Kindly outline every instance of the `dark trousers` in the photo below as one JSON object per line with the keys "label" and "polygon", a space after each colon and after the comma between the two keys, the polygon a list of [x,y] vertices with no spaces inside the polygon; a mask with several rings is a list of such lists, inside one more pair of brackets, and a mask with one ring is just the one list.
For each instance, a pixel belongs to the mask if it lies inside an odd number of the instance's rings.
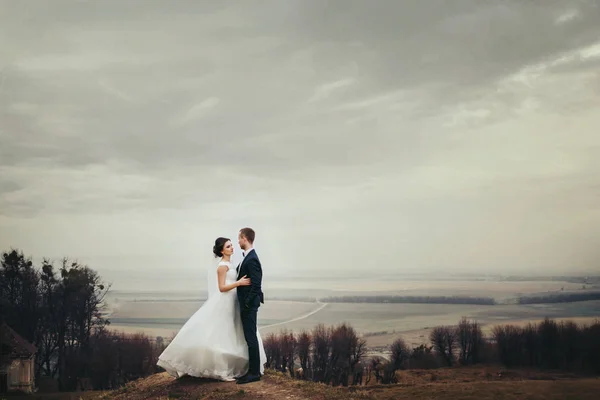
{"label": "dark trousers", "polygon": [[251,309],[241,311],[241,317],[245,339],[247,343],[249,354],[249,369],[248,373],[252,375],[260,375],[260,357],[259,346],[257,336],[257,309]]}

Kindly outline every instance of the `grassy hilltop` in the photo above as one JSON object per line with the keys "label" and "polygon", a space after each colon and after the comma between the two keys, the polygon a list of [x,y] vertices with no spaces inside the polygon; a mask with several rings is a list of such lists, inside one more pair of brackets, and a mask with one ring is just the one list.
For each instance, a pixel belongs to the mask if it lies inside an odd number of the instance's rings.
{"label": "grassy hilltop", "polygon": [[393,385],[373,385],[365,387],[335,388],[323,384],[294,380],[281,373],[268,371],[261,382],[241,386],[228,382],[221,382],[192,378],[174,379],[165,373],[156,374],[146,378],[131,382],[121,389],[111,392],[65,393],[54,396],[45,394],[44,398],[49,400],[86,399],[111,400],[181,399],[206,400],[228,399],[269,400],[293,399],[298,400],[358,400],[435,399],[442,400],[471,399],[520,400],[524,399],[535,400],[572,399],[595,400],[600,389],[600,378],[582,377],[563,373],[539,372],[528,370],[508,370],[494,366],[479,366],[475,367],[431,370],[411,370],[398,372],[400,383]]}

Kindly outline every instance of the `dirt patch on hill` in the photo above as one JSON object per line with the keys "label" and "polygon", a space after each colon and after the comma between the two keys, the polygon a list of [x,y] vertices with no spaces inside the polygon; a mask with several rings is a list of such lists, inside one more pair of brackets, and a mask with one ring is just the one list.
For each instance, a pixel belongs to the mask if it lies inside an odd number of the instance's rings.
{"label": "dirt patch on hill", "polygon": [[221,399],[254,399],[261,400],[265,399],[324,400],[346,400],[373,399],[368,393],[351,393],[346,389],[334,388],[321,384],[293,380],[278,373],[268,372],[261,381],[245,385],[237,385],[233,382],[225,382],[187,377],[176,380],[165,373],[155,375],[145,379],[132,382],[119,390],[100,397],[107,400],[184,399],[216,400]]}

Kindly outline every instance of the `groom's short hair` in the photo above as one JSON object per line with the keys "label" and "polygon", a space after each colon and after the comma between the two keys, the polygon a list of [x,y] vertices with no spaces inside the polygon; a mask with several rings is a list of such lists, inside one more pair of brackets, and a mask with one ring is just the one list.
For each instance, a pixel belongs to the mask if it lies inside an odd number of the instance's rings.
{"label": "groom's short hair", "polygon": [[252,228],[246,227],[240,230],[241,235],[247,239],[251,244],[254,242],[255,238],[255,232]]}

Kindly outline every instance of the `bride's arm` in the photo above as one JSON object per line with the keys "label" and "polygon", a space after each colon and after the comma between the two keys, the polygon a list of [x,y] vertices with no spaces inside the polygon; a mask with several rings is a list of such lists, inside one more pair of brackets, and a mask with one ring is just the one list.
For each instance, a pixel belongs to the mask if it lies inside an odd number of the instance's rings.
{"label": "bride's arm", "polygon": [[231,284],[226,284],[226,276],[228,269],[226,266],[219,266],[217,269],[219,292],[227,292],[240,286],[249,285],[249,279],[244,276],[239,280]]}

